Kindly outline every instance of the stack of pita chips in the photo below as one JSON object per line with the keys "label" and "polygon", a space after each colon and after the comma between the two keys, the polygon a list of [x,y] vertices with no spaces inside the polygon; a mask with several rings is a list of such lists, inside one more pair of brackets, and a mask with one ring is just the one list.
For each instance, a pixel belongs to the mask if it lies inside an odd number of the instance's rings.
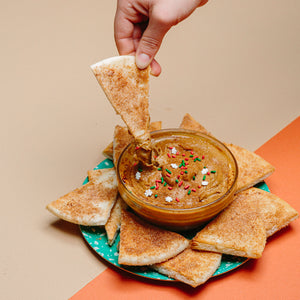
{"label": "stack of pita chips", "polygon": [[[232,203],[207,225],[190,241],[179,234],[158,227],[150,224],[128,211],[124,202],[118,194],[116,176],[114,168],[88,171],[89,182],[51,203],[46,207],[57,216],[67,221],[78,224],[92,226],[105,226],[109,244],[113,243],[120,227],[119,264],[131,266],[149,266],[161,273],[195,287],[207,281],[214,273],[220,265],[222,254],[228,254],[252,258],[257,258],[261,257],[267,238],[287,225],[298,217],[298,213],[287,203],[275,195],[253,187],[257,183],[262,181],[274,171],[274,167],[254,153],[235,145],[224,143],[232,152],[237,162],[239,170],[238,189]],[[109,100],[126,124],[128,128],[117,125],[115,129],[113,142],[106,147],[103,154],[113,160],[115,165],[124,148],[134,140],[147,150],[150,138],[149,131],[161,129],[161,122],[149,123],[148,99],[149,87],[149,69],[139,70],[135,65],[134,57],[128,56],[121,56],[102,61],[92,66],[93,71]],[[179,127],[212,135],[190,115],[186,113]]]}

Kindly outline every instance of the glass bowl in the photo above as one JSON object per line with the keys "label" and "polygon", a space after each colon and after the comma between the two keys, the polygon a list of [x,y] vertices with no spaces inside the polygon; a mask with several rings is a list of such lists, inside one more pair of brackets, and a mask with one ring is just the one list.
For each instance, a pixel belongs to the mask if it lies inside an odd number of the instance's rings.
{"label": "glass bowl", "polygon": [[177,231],[183,231],[195,228],[202,225],[210,220],[231,203],[236,189],[238,173],[237,163],[233,155],[225,145],[213,137],[196,131],[181,129],[163,129],[151,133],[151,142],[154,147],[151,154],[154,165],[148,168],[140,163],[136,154],[137,150],[135,143],[129,144],[120,155],[117,165],[117,176],[119,193],[128,206],[132,208],[136,214],[153,224]]}

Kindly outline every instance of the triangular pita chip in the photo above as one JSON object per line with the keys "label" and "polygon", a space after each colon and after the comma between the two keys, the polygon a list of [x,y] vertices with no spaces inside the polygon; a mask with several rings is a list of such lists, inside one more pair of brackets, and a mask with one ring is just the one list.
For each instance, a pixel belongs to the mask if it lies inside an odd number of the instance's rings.
{"label": "triangular pita chip", "polygon": [[186,113],[184,116],[182,121],[180,125],[180,128],[192,130],[201,132],[202,133],[212,136],[212,134],[205,129],[207,128],[204,127],[195,120],[190,114]]}
{"label": "triangular pita chip", "polygon": [[243,199],[235,198],[233,202],[212,221],[194,237],[191,244],[193,249],[210,251],[239,256],[253,258],[257,258],[261,257],[266,241],[266,232],[263,221],[258,212],[258,203],[254,204],[252,199]]}
{"label": "triangular pita chip", "polygon": [[297,211],[293,208],[286,202],[275,195],[266,191],[253,187],[237,194],[234,198],[250,202],[250,199],[254,205],[257,200],[258,207],[258,211],[263,221],[266,231],[267,238],[284,227],[288,225],[291,221],[295,220],[299,216]]}
{"label": "triangular pita chip", "polygon": [[191,248],[187,248],[181,253],[165,262],[158,264],[152,266],[156,271],[163,274],[167,276],[178,280],[190,285],[196,287],[206,282],[215,272],[218,268],[221,262],[222,255],[218,253],[203,251],[192,250]]}
{"label": "triangular pita chip", "polygon": [[189,241],[179,234],[159,228],[144,221],[131,213],[127,212],[123,209],[122,213],[121,228],[119,250],[119,264],[130,265],[150,265],[162,262],[178,254],[188,247]]}
{"label": "triangular pita chip", "polygon": [[253,152],[247,150],[239,146],[234,145],[225,143],[225,144],[233,154],[237,162],[239,172],[238,176],[237,185],[237,192],[241,191],[253,186],[258,183],[262,181],[273,173],[275,169],[272,165],[259,156]]}
{"label": "triangular pita chip", "polygon": [[111,142],[111,143],[106,146],[106,147],[102,152],[104,156],[112,160],[113,160],[113,142]]}
{"label": "triangular pita chip", "polygon": [[111,209],[115,202],[118,190],[116,176],[114,168],[101,170],[101,176],[76,189],[73,191],[47,205],[47,209],[55,215],[62,219],[63,219],[72,223],[90,226],[99,225],[104,225],[109,217]]}
{"label": "triangular pita chip", "polygon": [[150,132],[153,131],[160,130],[162,127],[162,121],[153,121],[155,122],[151,122],[149,128]]}
{"label": "triangular pita chip", "polygon": [[118,56],[106,59],[91,66],[92,69],[99,83],[115,110],[120,115],[134,137],[138,141],[143,142],[149,139],[149,134],[148,129],[150,116],[149,115],[149,81],[150,67],[142,70],[135,65],[135,56]]}
{"label": "triangular pita chip", "polygon": [[88,180],[90,181],[95,180],[100,176],[103,174],[103,169],[93,169],[95,170],[90,170],[87,172],[88,176]]}
{"label": "triangular pita chip", "polygon": [[133,141],[133,138],[126,127],[121,127],[123,126],[116,125],[115,127],[113,145],[113,161],[116,168],[117,164],[117,163],[120,156],[123,151],[127,145]]}
{"label": "triangular pita chip", "polygon": [[117,200],[111,211],[110,216],[108,219],[107,223],[105,224],[105,228],[107,235],[108,240],[108,244],[111,246],[114,242],[119,230],[121,222],[121,213],[122,209],[126,209],[127,205],[126,204],[120,196],[121,195],[118,195]]}

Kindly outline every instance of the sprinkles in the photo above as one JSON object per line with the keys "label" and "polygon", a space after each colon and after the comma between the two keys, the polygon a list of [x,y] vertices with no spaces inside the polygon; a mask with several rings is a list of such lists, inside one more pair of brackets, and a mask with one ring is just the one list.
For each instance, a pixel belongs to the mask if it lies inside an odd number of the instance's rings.
{"label": "sprinkles", "polygon": [[[205,166],[198,168],[197,165],[193,165],[193,163],[200,162],[205,159],[205,155],[198,155],[191,150],[185,150],[186,153],[179,151],[174,147],[169,146],[167,155],[172,161],[174,158],[174,162],[169,164],[169,168],[164,165],[162,167],[158,167],[157,171],[163,172],[159,180],[155,180],[155,185],[150,186],[144,193],[146,197],[151,197],[152,195],[156,198],[159,198],[159,190],[154,195],[152,190],[158,190],[161,183],[163,187],[167,187],[167,189],[162,189],[165,201],[169,203],[173,201],[171,192],[169,196],[166,196],[167,190],[172,191],[175,188],[163,178],[167,177],[175,180],[175,186],[187,191],[187,195],[191,195],[192,191],[194,193],[203,186],[207,186],[210,182],[206,180],[210,174],[216,173],[216,170],[210,170]],[[140,180],[143,170],[141,167],[139,167],[135,175],[136,180]],[[180,177],[189,173],[193,173],[188,177],[183,177],[181,181]],[[177,196],[174,200],[179,203],[180,201]],[[199,174],[202,174],[202,178],[197,179]],[[189,183],[187,178],[192,181]],[[179,154],[181,158],[177,157]],[[177,172],[176,169],[180,169]],[[191,162],[189,166],[189,161]],[[138,164],[136,163],[134,166]]]}

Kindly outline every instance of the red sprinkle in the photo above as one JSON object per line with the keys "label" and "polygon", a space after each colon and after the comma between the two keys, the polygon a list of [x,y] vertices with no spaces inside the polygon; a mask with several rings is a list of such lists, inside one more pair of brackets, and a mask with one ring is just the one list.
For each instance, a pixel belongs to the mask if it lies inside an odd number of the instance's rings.
{"label": "red sprinkle", "polygon": [[189,185],[188,185],[183,188],[186,189],[187,189],[191,186]]}
{"label": "red sprinkle", "polygon": [[180,176],[180,175],[178,175],[177,177],[179,180]]}
{"label": "red sprinkle", "polygon": [[179,173],[182,175],[185,173],[182,171]]}
{"label": "red sprinkle", "polygon": [[174,189],[173,188],[169,186],[168,189],[170,190]]}
{"label": "red sprinkle", "polygon": [[207,175],[210,175],[210,172],[207,172]]}
{"label": "red sprinkle", "polygon": [[203,155],[202,158],[203,159],[206,157]]}
{"label": "red sprinkle", "polygon": [[180,187],[183,183],[183,181],[179,182],[178,186]]}
{"label": "red sprinkle", "polygon": [[195,153],[192,151],[190,151],[191,155],[193,155]]}
{"label": "red sprinkle", "polygon": [[193,188],[192,191],[195,192],[196,192],[196,189]]}
{"label": "red sprinkle", "polygon": [[179,200],[176,196],[175,200],[178,202],[179,202]]}
{"label": "red sprinkle", "polygon": [[183,153],[182,156],[185,156],[185,153]]}
{"label": "red sprinkle", "polygon": [[172,155],[172,158],[176,158],[176,155]]}
{"label": "red sprinkle", "polygon": [[158,183],[161,183],[161,180],[157,180],[154,182]]}
{"label": "red sprinkle", "polygon": [[157,184],[155,188],[157,190],[159,187]]}
{"label": "red sprinkle", "polygon": [[190,163],[187,162],[184,164],[188,165]]}
{"label": "red sprinkle", "polygon": [[185,161],[188,161],[190,159],[186,158],[185,157]]}
{"label": "red sprinkle", "polygon": [[173,149],[173,147],[169,147],[169,149]]}
{"label": "red sprinkle", "polygon": [[132,165],[135,166],[137,165],[137,162],[136,162]]}
{"label": "red sprinkle", "polygon": [[171,175],[167,173],[166,174],[167,177],[171,177]]}
{"label": "red sprinkle", "polygon": [[171,158],[171,157],[170,153],[167,153],[168,157]]}
{"label": "red sprinkle", "polygon": [[177,152],[176,155],[179,155],[179,152]]}
{"label": "red sprinkle", "polygon": [[194,159],[199,158],[197,157],[199,156],[195,156],[195,157],[192,158]]}
{"label": "red sprinkle", "polygon": [[198,185],[198,188],[201,188],[201,185]]}

